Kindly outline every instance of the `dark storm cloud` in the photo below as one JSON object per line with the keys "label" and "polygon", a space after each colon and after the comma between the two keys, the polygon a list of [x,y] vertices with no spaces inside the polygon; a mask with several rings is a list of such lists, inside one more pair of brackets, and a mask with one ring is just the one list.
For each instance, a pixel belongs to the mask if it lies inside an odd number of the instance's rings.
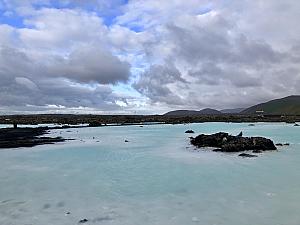
{"label": "dark storm cloud", "polygon": [[69,55],[67,59],[63,59],[57,60],[57,64],[49,66],[48,71],[54,75],[52,76],[60,76],[68,78],[76,81],[85,83],[88,82],[98,82],[102,84],[113,84],[122,81],[124,82],[128,80],[130,73],[130,64],[126,62],[122,62],[119,58],[114,56],[109,52],[98,48],[93,46],[89,46],[76,50]]}
{"label": "dark storm cloud", "polygon": [[147,96],[154,101],[164,101],[170,104],[178,103],[182,101],[179,96],[172,92],[170,87],[167,85],[171,85],[175,83],[179,83],[185,84],[186,82],[182,77],[178,69],[171,64],[163,65],[159,65],[151,66],[145,73],[141,75],[140,79],[135,83],[133,85],[137,90]]}

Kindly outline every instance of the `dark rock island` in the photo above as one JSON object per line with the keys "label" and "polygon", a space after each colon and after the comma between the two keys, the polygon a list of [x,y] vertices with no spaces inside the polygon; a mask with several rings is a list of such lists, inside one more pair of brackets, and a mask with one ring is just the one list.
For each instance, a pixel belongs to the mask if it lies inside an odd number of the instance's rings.
{"label": "dark rock island", "polygon": [[37,145],[52,144],[65,141],[66,140],[60,137],[49,137],[41,136],[46,134],[49,132],[47,128],[3,128],[5,129],[0,129],[0,148],[9,148],[28,147],[32,147]]}
{"label": "dark rock island", "polygon": [[192,130],[188,130],[186,131],[184,132],[186,133],[196,133]]}
{"label": "dark rock island", "polygon": [[215,134],[209,135],[202,134],[194,138],[191,138],[191,144],[199,148],[208,147],[212,147],[217,148],[213,151],[228,152],[239,152],[251,150],[261,150],[259,151],[275,150],[277,149],[272,140],[262,137],[242,137],[241,135],[235,136],[230,135],[227,133],[220,132]]}

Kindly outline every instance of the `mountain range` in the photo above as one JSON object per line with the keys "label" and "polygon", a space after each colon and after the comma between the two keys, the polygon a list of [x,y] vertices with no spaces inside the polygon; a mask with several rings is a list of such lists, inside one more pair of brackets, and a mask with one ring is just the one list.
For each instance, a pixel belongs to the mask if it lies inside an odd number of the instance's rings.
{"label": "mountain range", "polygon": [[241,112],[243,114],[249,114],[260,113],[278,115],[300,115],[300,95],[292,95],[294,96],[289,96],[284,98],[278,99],[273,100],[253,106],[246,109]]}
{"label": "mountain range", "polygon": [[208,108],[197,111],[195,110],[179,110],[171,111],[163,115],[168,116],[189,116],[206,115],[217,115],[222,114],[222,112],[214,109]]}
{"label": "mountain range", "polygon": [[208,108],[197,111],[195,110],[179,110],[171,111],[163,115],[170,116],[186,116],[209,115],[232,114],[260,114],[283,115],[300,115],[300,95],[293,95],[283,98],[279,99],[275,99],[267,102],[258,104],[245,109],[241,108],[219,110]]}

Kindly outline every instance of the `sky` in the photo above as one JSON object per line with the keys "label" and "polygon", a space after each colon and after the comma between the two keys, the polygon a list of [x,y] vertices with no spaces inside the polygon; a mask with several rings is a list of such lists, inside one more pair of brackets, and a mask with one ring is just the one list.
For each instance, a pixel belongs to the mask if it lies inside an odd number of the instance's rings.
{"label": "sky", "polygon": [[288,0],[124,0],[0,0],[0,114],[31,113],[85,113],[108,114],[158,114],[177,109],[192,109],[197,110],[208,107],[218,109],[247,107],[265,101],[290,95],[300,94],[300,31],[299,27],[300,15],[300,1]]}

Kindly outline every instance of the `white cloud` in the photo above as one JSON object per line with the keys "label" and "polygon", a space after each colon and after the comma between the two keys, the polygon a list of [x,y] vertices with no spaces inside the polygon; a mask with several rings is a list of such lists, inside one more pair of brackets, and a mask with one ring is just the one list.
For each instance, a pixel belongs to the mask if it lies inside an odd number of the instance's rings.
{"label": "white cloud", "polygon": [[[154,30],[157,34],[155,41],[146,43],[145,48],[151,60],[149,63],[157,64],[166,69],[171,61],[180,72],[180,80],[174,81],[172,86],[167,86],[161,81],[163,76],[168,77],[167,73],[158,73],[151,68],[141,75],[140,80],[135,84],[143,84],[143,88],[138,85],[134,87],[152,100],[153,104],[159,102],[173,108],[191,108],[216,107],[216,108],[245,106],[273,98],[298,93],[300,90],[298,85],[300,77],[299,61],[291,59],[291,55],[295,56],[300,53],[296,49],[284,48],[276,44],[275,39],[269,40],[266,35],[264,39],[256,33],[250,34],[248,30],[240,28],[240,21],[236,21],[236,16],[229,17],[229,8],[224,9],[220,6],[203,15],[182,14],[164,24],[160,24]],[[284,45],[291,47],[295,46],[299,41],[299,39]],[[189,82],[182,88],[181,78]],[[286,77],[285,81],[281,82],[283,73]],[[259,23],[259,19],[254,21]],[[146,85],[145,80],[149,80]]]}
{"label": "white cloud", "polygon": [[39,10],[35,10],[31,17],[25,21],[27,28],[16,28],[6,25],[0,25],[0,76],[1,81],[0,86],[0,102],[2,106],[20,106],[35,105],[41,107],[48,105],[60,105],[70,107],[85,107],[100,108],[103,110],[112,110],[120,107],[114,102],[119,99],[112,91],[109,85],[128,81],[130,73],[130,64],[122,60],[112,52],[112,47],[107,40],[108,32],[108,28],[102,23],[102,19],[93,13],[85,12],[80,10],[62,9],[52,9],[44,8]]}
{"label": "white cloud", "polygon": [[19,30],[20,38],[26,47],[51,50],[57,50],[61,49],[66,50],[81,43],[92,42],[99,42],[96,44],[103,45],[106,41],[106,26],[103,25],[102,19],[97,16],[93,13],[90,13],[79,10],[61,9],[53,9],[45,8],[35,12],[30,18],[25,20],[25,24],[31,28],[24,28]]}

